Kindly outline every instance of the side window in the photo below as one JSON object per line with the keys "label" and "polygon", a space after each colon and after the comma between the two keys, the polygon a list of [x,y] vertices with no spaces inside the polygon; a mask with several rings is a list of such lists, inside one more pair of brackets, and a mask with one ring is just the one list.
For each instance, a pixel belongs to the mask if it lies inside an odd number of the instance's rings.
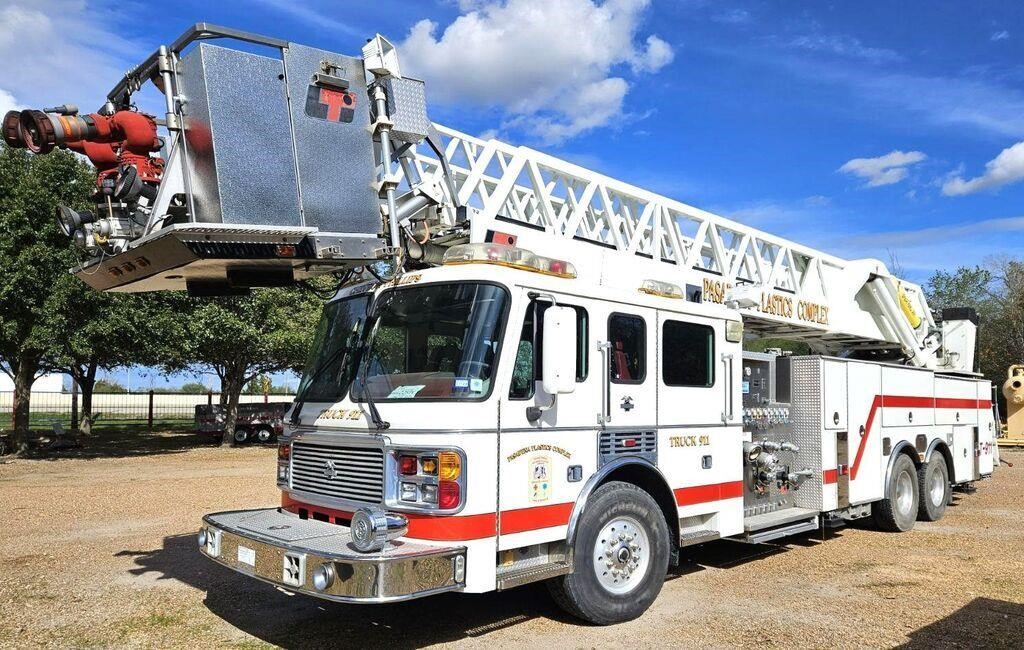
{"label": "side window", "polygon": [[642,383],[646,377],[645,356],[646,337],[645,322],[640,316],[615,313],[608,318],[608,336],[612,347],[609,372],[611,381],[615,383]]}
{"label": "side window", "polygon": [[714,331],[712,327],[679,321],[664,321],[662,336],[662,358],[663,380],[666,386],[689,387],[711,387],[714,383]]}
{"label": "side window", "polygon": [[[541,380],[543,324],[543,316],[550,303],[544,302],[533,302],[527,309],[517,349],[509,395],[509,399],[528,399],[534,396],[535,381]],[[587,311],[581,307],[570,305],[563,305],[571,307],[577,312],[576,382],[580,383],[586,381],[589,365],[589,323]]]}

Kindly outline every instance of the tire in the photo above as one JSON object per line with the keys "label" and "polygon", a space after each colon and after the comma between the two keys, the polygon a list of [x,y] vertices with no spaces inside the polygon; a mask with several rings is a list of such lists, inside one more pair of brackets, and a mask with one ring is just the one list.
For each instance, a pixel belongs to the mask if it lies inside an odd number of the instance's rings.
{"label": "tire", "polygon": [[918,470],[918,490],[920,497],[918,515],[918,520],[931,522],[938,521],[943,516],[950,498],[951,490],[948,468],[944,456],[936,450],[930,460]]}
{"label": "tire", "polygon": [[0,438],[0,456],[8,454],[8,449],[7,440]]}
{"label": "tire", "polygon": [[250,437],[250,433],[248,429],[240,427],[236,427],[233,437],[234,443],[239,445],[247,443]]}
{"label": "tire", "polygon": [[660,507],[650,495],[635,485],[621,482],[610,482],[599,487],[591,496],[579,522],[573,549],[574,563],[572,572],[548,582],[549,590],[557,604],[570,614],[596,625],[607,625],[635,619],[646,611],[661,591],[667,571],[670,552],[669,530]]}
{"label": "tire", "polygon": [[258,425],[253,432],[253,437],[256,442],[263,443],[270,443],[275,437],[273,429],[266,425]]}
{"label": "tire", "polygon": [[900,453],[894,462],[887,488],[889,496],[873,504],[872,511],[876,525],[883,530],[894,532],[906,532],[913,528],[918,512],[918,483],[917,470],[913,461],[905,454]]}

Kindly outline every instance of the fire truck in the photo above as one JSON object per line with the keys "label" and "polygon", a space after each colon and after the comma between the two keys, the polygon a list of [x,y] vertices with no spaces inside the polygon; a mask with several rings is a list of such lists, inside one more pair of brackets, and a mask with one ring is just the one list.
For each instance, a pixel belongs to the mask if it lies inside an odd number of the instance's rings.
{"label": "fire truck", "polygon": [[[882,529],[900,533],[943,516],[955,487],[968,487],[992,474],[996,455],[991,385],[975,372],[976,317],[969,309],[930,310],[921,287],[893,276],[881,261],[840,258],[653,193],[526,147],[460,133],[428,120],[425,83],[403,75],[396,49],[379,34],[354,57],[202,23],[142,61],[112,89],[100,111],[82,116],[73,105],[9,113],[2,124],[5,142],[41,153],[62,146],[88,155],[99,168],[95,212],[60,208],[57,221],[84,252],[77,275],[94,289],[106,291],[186,290],[199,296],[243,293],[254,287],[293,285],[319,275],[336,278],[276,458],[280,505],[204,515],[198,535],[199,551],[211,560],[291,592],[342,602],[381,603],[455,591],[479,594],[545,580],[558,604],[587,622],[611,624],[640,616],[659,594],[667,568],[686,547],[724,538],[759,544],[870,517]],[[746,353],[744,343],[765,338],[800,340],[810,354]],[[163,94],[167,113],[159,119],[136,110],[132,96],[150,82]]]}

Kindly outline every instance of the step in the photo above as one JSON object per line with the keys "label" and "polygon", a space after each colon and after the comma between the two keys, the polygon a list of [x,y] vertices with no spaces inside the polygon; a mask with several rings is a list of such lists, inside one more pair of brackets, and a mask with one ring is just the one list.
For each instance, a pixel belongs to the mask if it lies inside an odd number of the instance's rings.
{"label": "step", "polygon": [[748,534],[758,531],[779,526],[793,522],[817,517],[820,514],[814,510],[796,507],[787,508],[751,516],[744,518],[744,531]]}
{"label": "step", "polygon": [[555,562],[546,564],[524,568],[499,575],[497,581],[498,590],[510,589],[521,585],[567,574],[572,569],[567,562]]}
{"label": "step", "polygon": [[700,544],[721,539],[720,533],[716,531],[704,530],[685,532],[680,535],[679,547],[685,547]]}

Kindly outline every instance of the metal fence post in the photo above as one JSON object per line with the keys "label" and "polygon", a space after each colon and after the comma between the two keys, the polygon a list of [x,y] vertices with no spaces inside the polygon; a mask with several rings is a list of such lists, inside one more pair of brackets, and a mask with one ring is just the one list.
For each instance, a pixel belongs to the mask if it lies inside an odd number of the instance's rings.
{"label": "metal fence post", "polygon": [[153,429],[154,415],[154,392],[151,388],[148,393],[148,427],[150,431]]}

